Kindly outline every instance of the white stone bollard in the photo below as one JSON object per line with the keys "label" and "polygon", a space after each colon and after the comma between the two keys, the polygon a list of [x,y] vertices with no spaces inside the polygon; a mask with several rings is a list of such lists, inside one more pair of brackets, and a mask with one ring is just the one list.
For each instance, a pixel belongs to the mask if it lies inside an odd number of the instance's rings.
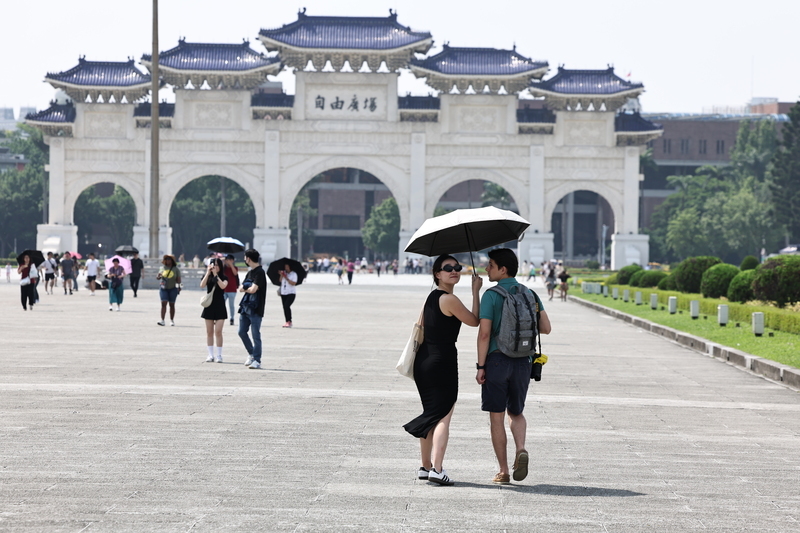
{"label": "white stone bollard", "polygon": [[725,327],[728,322],[729,311],[729,307],[725,304],[720,304],[722,305],[718,305],[718,322],[720,326]]}
{"label": "white stone bollard", "polygon": [[690,301],[690,314],[692,319],[697,319],[699,318],[700,310],[700,305],[699,301],[693,300],[694,301]]}
{"label": "white stone bollard", "polygon": [[654,293],[650,293],[650,305],[651,309],[656,310],[658,307],[658,294]]}
{"label": "white stone bollard", "polygon": [[585,282],[582,282],[581,287],[582,292],[587,294],[591,292],[589,288],[589,284]]}
{"label": "white stone bollard", "polygon": [[752,315],[752,329],[755,336],[759,337],[763,335],[764,331],[764,312],[753,312]]}
{"label": "white stone bollard", "polygon": [[668,300],[668,305],[669,313],[672,314],[676,314],[677,312],[677,297],[674,296],[670,296]]}
{"label": "white stone bollard", "polygon": [[641,291],[636,291],[634,295],[635,299],[635,304],[638,305],[642,305],[642,295]]}
{"label": "white stone bollard", "polygon": [[630,299],[630,293],[629,289],[624,289],[623,294],[623,301],[627,303]]}
{"label": "white stone bollard", "polygon": [[618,287],[613,287],[612,290],[612,297],[615,301],[616,300],[619,298],[619,291]]}
{"label": "white stone bollard", "polygon": [[602,293],[604,297],[608,297],[608,287],[604,285],[603,285],[602,289]]}

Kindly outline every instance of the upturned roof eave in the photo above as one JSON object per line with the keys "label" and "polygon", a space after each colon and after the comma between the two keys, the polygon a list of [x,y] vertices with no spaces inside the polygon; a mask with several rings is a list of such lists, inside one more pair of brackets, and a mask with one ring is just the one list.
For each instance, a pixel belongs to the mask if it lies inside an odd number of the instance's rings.
{"label": "upturned roof eave", "polygon": [[[272,63],[248,69],[236,70],[219,70],[197,69],[180,69],[160,64],[159,62],[159,70],[162,71],[174,73],[204,73],[218,75],[227,75],[253,73],[269,69],[278,71],[282,69],[283,65],[281,61],[277,61]],[[153,62],[143,60],[139,62],[146,67],[152,74],[151,67]]]}
{"label": "upturned roof eave", "polygon": [[621,91],[610,93],[571,93],[550,91],[533,86],[529,86],[528,89],[534,95],[547,97],[549,96],[562,98],[567,97],[594,98],[602,96],[622,96],[628,94],[640,94],[645,91],[643,86],[627,89]]}
{"label": "upturned roof eave", "polygon": [[78,89],[91,90],[128,90],[148,88],[151,86],[152,82],[148,81],[132,85],[92,85],[78,84],[57,80],[45,76],[44,82],[49,83],[55,88],[60,88],[65,87]]}
{"label": "upturned roof eave", "polygon": [[338,53],[394,53],[410,50],[421,53],[427,53],[433,45],[433,36],[398,47],[390,48],[330,48],[300,47],[293,45],[259,34],[258,38],[268,51],[278,50],[280,54],[281,49],[288,49],[296,52],[311,53],[329,53],[333,52]]}
{"label": "upturned roof eave", "polygon": [[[409,68],[418,78],[425,77],[432,75],[444,78],[457,79],[482,79],[491,78],[507,80],[522,78],[534,78],[538,75],[544,75],[549,70],[549,66],[540,67],[535,69],[515,74],[449,74],[411,64]],[[418,70],[425,75],[416,75]]]}

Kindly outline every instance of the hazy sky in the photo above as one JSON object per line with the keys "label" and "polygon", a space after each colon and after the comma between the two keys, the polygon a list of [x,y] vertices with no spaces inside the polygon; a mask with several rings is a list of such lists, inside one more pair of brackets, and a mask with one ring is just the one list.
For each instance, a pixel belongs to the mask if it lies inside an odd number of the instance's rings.
{"label": "hazy sky", "polygon": [[[568,68],[600,69],[611,63],[621,76],[645,83],[646,93],[640,98],[645,112],[699,112],[710,106],[742,106],[753,96],[777,97],[782,101],[798,101],[800,94],[796,25],[800,17],[800,3],[796,0],[672,0],[664,2],[633,0],[490,1],[462,0],[348,0],[344,1],[298,0],[160,0],[160,50],[173,48],[182,35],[190,42],[236,43],[247,37],[255,50],[264,51],[256,37],[260,28],[274,28],[296,20],[298,8],[307,7],[307,15],[386,16],[390,7],[399,11],[399,22],[416,30],[429,30],[434,36],[434,53],[447,41],[453,46],[511,48],[515,43],[521,55],[549,61],[552,75],[561,63]],[[151,1],[141,0],[134,2],[71,0],[3,0],[0,40],[0,107],[47,106],[55,91],[41,80],[47,72],[59,72],[73,67],[81,54],[89,60],[124,61],[130,56],[138,60],[151,49]],[[400,79],[400,93],[426,94],[431,89],[405,71]],[[278,76],[289,93],[295,91],[291,75],[285,72]]]}

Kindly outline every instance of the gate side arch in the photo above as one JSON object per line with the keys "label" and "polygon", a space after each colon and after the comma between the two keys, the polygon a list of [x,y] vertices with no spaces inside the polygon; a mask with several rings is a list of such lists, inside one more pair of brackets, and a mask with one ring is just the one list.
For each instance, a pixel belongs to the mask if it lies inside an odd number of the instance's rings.
{"label": "gate side arch", "polygon": [[456,169],[435,180],[426,188],[425,213],[426,218],[432,217],[436,206],[440,198],[452,187],[460,183],[471,180],[486,180],[501,186],[510,193],[516,204],[518,210],[524,217],[528,210],[528,194],[526,186],[512,177],[500,171],[487,169]]}
{"label": "gate side arch", "polygon": [[585,190],[593,192],[604,198],[608,203],[612,210],[614,221],[614,229],[613,233],[617,233],[619,228],[623,227],[622,222],[624,217],[622,195],[621,193],[606,185],[599,183],[588,181],[578,181],[574,182],[563,183],[545,193],[544,219],[545,227],[545,233],[552,233],[552,217],[556,206],[560,200],[570,193]]}
{"label": "gate side arch", "polygon": [[89,187],[95,185],[102,183],[112,183],[121,187],[130,195],[135,205],[136,214],[135,217],[135,224],[139,226],[145,225],[145,212],[144,185],[142,181],[125,174],[96,174],[85,174],[73,180],[71,179],[68,184],[64,202],[65,213],[68,217],[67,224],[74,224],[74,211],[77,200],[81,193]]}
{"label": "gate side arch", "polygon": [[164,175],[162,182],[162,190],[160,196],[159,219],[163,225],[168,225],[170,210],[177,195],[184,186],[198,178],[205,176],[221,176],[232,180],[243,188],[253,204],[256,218],[256,227],[263,227],[264,219],[263,183],[261,179],[245,172],[234,166],[226,165],[202,164],[204,165],[193,165],[183,168],[179,171]]}
{"label": "gate side arch", "polygon": [[279,216],[279,227],[289,228],[289,224],[291,209],[295,198],[302,188],[317,175],[328,170],[338,168],[353,168],[365,171],[376,177],[388,188],[398,205],[401,221],[401,228],[407,228],[410,220],[410,201],[408,192],[409,184],[409,179],[406,172],[385,162],[371,158],[356,156],[335,156],[319,159],[310,165],[281,175],[281,190]]}

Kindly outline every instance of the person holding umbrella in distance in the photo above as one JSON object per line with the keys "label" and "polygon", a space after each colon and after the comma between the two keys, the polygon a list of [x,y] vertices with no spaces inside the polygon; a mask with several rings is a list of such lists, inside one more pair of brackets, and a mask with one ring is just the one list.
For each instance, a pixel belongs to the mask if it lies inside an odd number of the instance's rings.
{"label": "person holding umbrella in distance", "polygon": [[291,306],[296,297],[296,286],[302,284],[307,274],[306,270],[300,262],[289,258],[284,257],[270,263],[266,273],[267,278],[275,285],[279,286],[278,292],[281,298],[282,302],[285,320],[283,328],[292,328],[292,319]]}

